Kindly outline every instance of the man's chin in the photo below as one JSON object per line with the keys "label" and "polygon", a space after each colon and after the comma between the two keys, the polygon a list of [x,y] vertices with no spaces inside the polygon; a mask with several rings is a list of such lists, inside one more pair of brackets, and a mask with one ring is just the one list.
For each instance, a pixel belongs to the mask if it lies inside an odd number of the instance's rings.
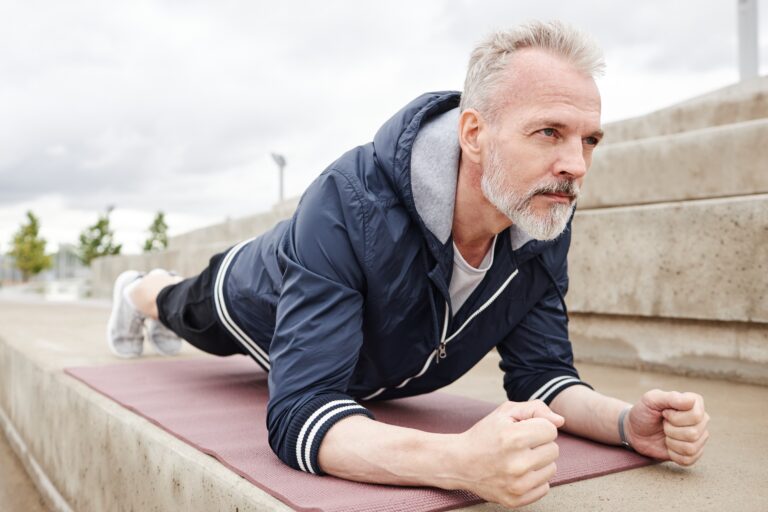
{"label": "man's chin", "polygon": [[[543,218],[538,215],[520,215],[508,216],[515,226],[521,229],[532,238],[539,241],[549,241],[557,239],[565,230],[567,226],[573,210],[573,204],[567,210],[567,215],[563,213],[554,214],[550,213]],[[555,216],[559,218],[552,218]]]}

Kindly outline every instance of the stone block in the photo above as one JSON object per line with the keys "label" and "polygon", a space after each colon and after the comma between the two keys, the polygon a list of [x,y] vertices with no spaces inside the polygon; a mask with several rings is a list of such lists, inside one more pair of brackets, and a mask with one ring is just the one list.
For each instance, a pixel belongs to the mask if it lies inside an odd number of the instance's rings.
{"label": "stone block", "polygon": [[576,359],[580,361],[662,371],[686,375],[692,375],[768,385],[768,324],[759,323],[723,322],[571,313],[569,329]]}
{"label": "stone block", "polygon": [[579,205],[580,209],[754,194],[768,192],[768,118],[759,120],[605,146],[596,149],[594,161],[585,181]]}
{"label": "stone block", "polygon": [[729,86],[645,115],[608,124],[604,127],[606,134],[604,143],[609,144],[671,134],[763,118],[768,118],[768,77],[760,77]]}
{"label": "stone block", "polygon": [[569,257],[570,285],[568,303],[573,312],[637,316],[768,323],[768,194],[742,197],[580,211],[574,221],[572,246]]}

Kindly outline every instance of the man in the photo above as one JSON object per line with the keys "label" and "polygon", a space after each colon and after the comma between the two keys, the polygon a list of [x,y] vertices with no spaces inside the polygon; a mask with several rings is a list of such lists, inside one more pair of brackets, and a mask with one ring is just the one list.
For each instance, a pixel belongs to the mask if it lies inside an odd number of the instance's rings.
{"label": "man", "polygon": [[[521,506],[543,497],[555,470],[557,428],[612,445],[622,443],[646,455],[688,466],[698,460],[708,436],[703,399],[692,393],[649,391],[633,406],[593,391],[573,369],[564,298],[568,282],[566,262],[574,204],[600,138],[600,97],[592,76],[603,67],[600,52],[588,37],[559,23],[533,23],[492,36],[473,51],[463,94],[447,92],[422,95],[390,119],[369,143],[344,154],[309,186],[292,219],[215,257],[202,275],[186,280],[156,270],[143,277],[132,270],[118,277],[109,335],[110,347],[121,356],[141,354],[141,322],[147,317],[149,338],[166,353],[179,350],[172,331],[207,352],[222,355],[245,353],[269,372],[268,439],[277,456],[296,469],[360,481],[469,490],[490,501],[509,506]],[[389,399],[429,392],[451,383],[496,347],[509,401],[461,435],[434,434],[378,423],[363,405],[367,400]]]}

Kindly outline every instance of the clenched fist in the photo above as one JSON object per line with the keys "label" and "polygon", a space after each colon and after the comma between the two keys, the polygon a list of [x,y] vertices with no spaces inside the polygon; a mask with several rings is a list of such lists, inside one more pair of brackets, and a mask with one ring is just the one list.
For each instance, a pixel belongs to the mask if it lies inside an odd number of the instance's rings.
{"label": "clenched fist", "polygon": [[625,427],[631,445],[637,452],[659,460],[670,460],[683,466],[692,465],[701,457],[705,443],[709,437],[707,426],[710,417],[705,411],[703,397],[694,393],[667,392],[659,390],[652,390],[645,393],[639,402],[632,407],[626,420]]}
{"label": "clenched fist", "polygon": [[563,425],[563,418],[552,412],[542,401],[528,402],[506,402],[461,435],[463,448],[457,466],[466,469],[461,476],[462,486],[485,499],[509,507],[518,507],[540,499],[548,492],[550,480],[556,472],[555,461],[560,451],[555,443],[557,428]]}

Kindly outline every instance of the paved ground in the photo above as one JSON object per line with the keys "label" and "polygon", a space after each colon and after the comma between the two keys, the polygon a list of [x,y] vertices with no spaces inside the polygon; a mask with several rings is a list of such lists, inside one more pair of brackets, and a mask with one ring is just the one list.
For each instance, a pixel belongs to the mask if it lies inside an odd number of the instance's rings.
{"label": "paved ground", "polygon": [[[768,387],[763,387],[589,365],[580,365],[582,377],[603,392],[633,401],[644,391],[655,387],[695,391],[704,395],[712,419],[710,428],[712,435],[706,456],[692,469],[682,469],[670,464],[657,465],[554,488],[546,498],[524,509],[530,512],[546,512],[558,510],[622,511],[715,510],[768,511],[768,470],[764,462],[768,459]],[[102,341],[107,312],[104,304],[62,305],[0,301],[0,339],[25,341],[13,344],[43,367],[54,368],[65,366],[114,362]],[[490,355],[471,373],[447,389],[455,393],[487,400],[504,400],[497,360]],[[37,498],[24,491],[13,490],[14,494],[27,494],[27,501],[36,502]],[[198,357],[193,349],[187,349],[184,357]],[[485,505],[476,509],[495,511],[500,508]],[[11,480],[0,473],[0,482]],[[9,472],[18,478],[18,468]],[[0,509],[6,510],[4,501],[0,501]],[[22,510],[31,510],[25,503]],[[1,452],[0,460],[7,460]]]}

